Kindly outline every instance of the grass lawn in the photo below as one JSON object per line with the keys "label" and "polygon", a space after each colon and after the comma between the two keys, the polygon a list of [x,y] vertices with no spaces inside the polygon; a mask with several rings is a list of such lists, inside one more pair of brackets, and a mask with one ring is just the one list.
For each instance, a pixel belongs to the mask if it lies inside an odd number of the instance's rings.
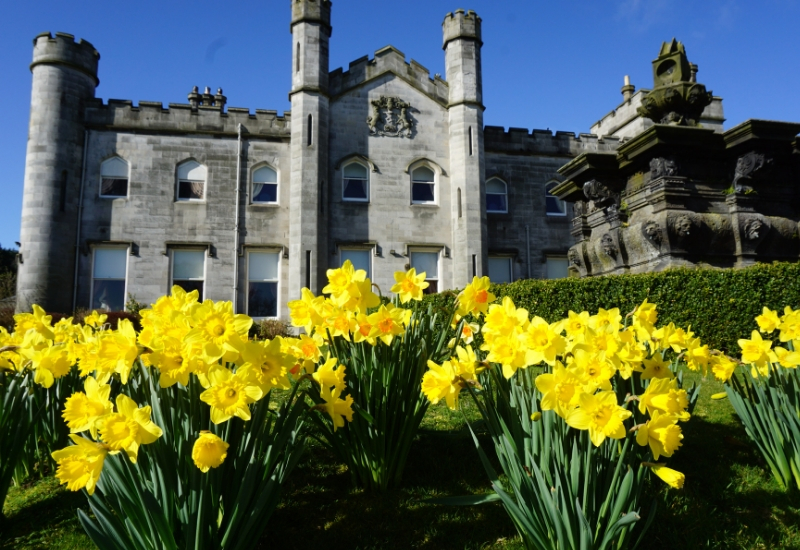
{"label": "grass lawn", "polygon": [[[424,503],[426,497],[486,492],[490,487],[460,413],[452,413],[442,405],[430,408],[410,455],[402,488],[379,496],[351,489],[348,471],[325,449],[314,442],[287,484],[282,502],[269,524],[260,548],[303,550],[452,549],[522,549],[513,526],[499,503],[474,507],[443,507]],[[687,475],[685,488],[679,491],[669,489],[653,475],[652,493],[660,507],[643,548],[656,550],[711,549],[800,549],[800,495],[781,493],[745,433],[727,400],[711,401],[710,395],[724,390],[721,384],[705,379],[696,414],[684,428],[684,444],[668,464]],[[75,514],[76,507],[88,508],[82,494],[63,491],[51,476],[22,488],[12,488],[3,510],[8,519],[0,528],[0,549],[80,549],[93,547],[83,533]],[[468,417],[475,420],[477,415],[468,398],[462,400]]]}

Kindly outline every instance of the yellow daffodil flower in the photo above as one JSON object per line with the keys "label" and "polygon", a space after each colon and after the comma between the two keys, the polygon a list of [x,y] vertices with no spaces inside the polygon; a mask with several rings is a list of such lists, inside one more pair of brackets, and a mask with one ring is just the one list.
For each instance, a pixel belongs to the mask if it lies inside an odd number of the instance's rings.
{"label": "yellow daffodil flower", "polygon": [[117,412],[103,417],[98,421],[100,436],[112,451],[125,451],[130,461],[136,463],[140,445],[152,443],[163,435],[163,431],[151,419],[151,406],[139,407],[131,398],[121,393],[116,399]]}
{"label": "yellow daffodil flower", "polygon": [[210,468],[217,468],[223,463],[227,455],[229,444],[216,435],[209,431],[203,430],[194,444],[192,450],[192,458],[194,463],[203,473],[207,473]]}
{"label": "yellow daffodil flower", "polygon": [[766,307],[763,307],[762,314],[755,318],[761,332],[768,334],[774,332],[779,326],[781,322],[780,318],[777,312],[773,311]]}
{"label": "yellow daffodil flower", "polygon": [[320,391],[320,395],[324,402],[321,406],[332,418],[335,431],[345,425],[345,418],[348,422],[352,422],[353,412],[352,408],[353,402],[353,398],[349,395],[344,399],[339,398],[341,391],[335,387],[327,387],[323,386]]}
{"label": "yellow daffodil flower", "polygon": [[346,387],[345,377],[346,367],[340,364],[337,369],[337,359],[329,357],[324,364],[318,366],[317,370],[313,373],[313,377],[321,387],[335,387],[339,392],[343,392]]}
{"label": "yellow daffodil flower", "polygon": [[486,314],[489,306],[495,299],[495,295],[489,292],[490,282],[489,277],[480,277],[474,276],[472,282],[467,285],[459,294],[457,298],[458,305],[457,310],[457,315],[464,316],[468,314],[479,315]]}
{"label": "yellow daffodil flower", "polygon": [[74,445],[53,452],[52,457],[57,463],[56,477],[61,484],[66,484],[69,490],[76,491],[85,488],[89,495],[93,495],[97,481],[100,477],[105,459],[108,453],[108,447],[76,435],[69,435]]}
{"label": "yellow daffodil flower", "polygon": [[234,415],[246,421],[251,419],[249,404],[263,398],[263,391],[251,381],[251,376],[247,368],[240,368],[236,374],[223,367],[213,367],[206,375],[211,386],[200,395],[200,399],[211,406],[211,420],[215,425],[227,421]]}
{"label": "yellow daffodil flower", "polygon": [[405,333],[405,326],[409,320],[411,312],[402,308],[397,308],[390,304],[386,305],[382,305],[378,311],[368,316],[368,321],[372,327],[369,337],[379,339],[389,346],[394,337]]}
{"label": "yellow daffodil flower", "polygon": [[677,425],[678,417],[655,410],[651,419],[645,424],[640,426],[636,433],[636,441],[641,446],[645,446],[649,445],[655,461],[662,455],[669,457],[682,445],[681,441],[683,437],[680,426]]}
{"label": "yellow daffodil flower", "polygon": [[641,375],[641,379],[645,380],[653,378],[673,378],[674,374],[670,368],[670,362],[663,359],[660,353],[657,353],[648,359],[647,358],[643,360],[644,370]]}
{"label": "yellow daffodil flower", "polygon": [[417,275],[416,270],[413,266],[410,270],[404,273],[399,271],[394,273],[396,284],[391,287],[391,292],[397,293],[402,303],[406,303],[412,300],[420,301],[422,298],[423,290],[429,287],[429,283],[425,281],[426,272],[423,272]]}
{"label": "yellow daffodil flower", "polygon": [[552,373],[543,373],[536,377],[535,384],[538,390],[542,393],[541,410],[554,410],[561,418],[566,418],[567,414],[578,406],[580,402],[580,397],[584,392],[584,384],[574,369],[566,369],[558,360],[554,365]]}
{"label": "yellow daffodil flower", "polygon": [[588,430],[591,441],[598,448],[606,438],[622,439],[627,435],[623,421],[630,417],[632,413],[617,404],[615,392],[603,391],[593,395],[587,394],[581,394],[579,407],[569,412],[565,419],[568,425],[579,430]]}
{"label": "yellow daffodil flower", "polygon": [[67,398],[62,416],[73,434],[74,433],[89,430],[93,438],[97,439],[97,424],[99,419],[113,412],[113,405],[109,399],[111,388],[108,384],[99,384],[95,378],[88,376],[84,382],[85,392],[76,392]]}
{"label": "yellow daffodil flower", "polygon": [[672,488],[680,489],[684,486],[685,476],[683,473],[659,464],[648,464],[653,472],[655,474]]}

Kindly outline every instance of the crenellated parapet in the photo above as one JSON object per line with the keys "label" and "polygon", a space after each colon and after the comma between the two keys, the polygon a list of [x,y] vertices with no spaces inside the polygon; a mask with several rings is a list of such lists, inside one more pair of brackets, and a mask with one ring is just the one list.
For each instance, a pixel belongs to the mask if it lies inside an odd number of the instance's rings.
{"label": "crenellated parapet", "polygon": [[591,152],[614,152],[621,142],[618,138],[610,137],[602,137],[592,134],[581,134],[577,136],[572,132],[557,131],[543,130],[536,129],[529,131],[523,128],[510,128],[506,131],[503,127],[493,126],[484,126],[484,145],[486,152],[496,152],[510,154],[541,154],[561,156],[576,156],[582,153]]}
{"label": "crenellated parapet", "polygon": [[457,39],[472,39],[482,44],[481,35],[481,18],[472,10],[458,9],[454,12],[446,14],[443,24],[443,49],[446,49],[448,42]]}
{"label": "crenellated parapet", "polygon": [[376,51],[372,60],[367,55],[350,63],[347,71],[338,68],[330,73],[329,78],[330,97],[335,97],[388,73],[393,73],[421,92],[443,105],[447,106],[449,93],[448,83],[438,75],[431,79],[428,69],[414,60],[406,62],[404,53],[391,46],[387,46]]}
{"label": "crenellated parapet", "polygon": [[74,35],[58,32],[54,36],[49,32],[38,34],[33,40],[34,49],[32,62],[30,66],[31,70],[40,65],[45,64],[66,66],[82,72],[93,79],[96,85],[100,83],[97,74],[100,55],[93,45],[87,41],[82,39],[76,42]]}
{"label": "crenellated parapet", "polygon": [[109,99],[105,104],[99,98],[88,103],[86,110],[86,122],[88,127],[94,129],[125,131],[140,131],[148,133],[180,133],[226,135],[237,135],[238,124],[242,124],[244,131],[252,137],[259,137],[288,140],[290,136],[291,112],[284,112],[281,117],[276,111],[266,110],[257,110],[252,114],[248,108],[229,107],[226,112],[213,108],[209,109],[195,108],[190,104],[180,104],[170,103],[166,109],[161,102],[141,101],[135,106],[131,100]]}

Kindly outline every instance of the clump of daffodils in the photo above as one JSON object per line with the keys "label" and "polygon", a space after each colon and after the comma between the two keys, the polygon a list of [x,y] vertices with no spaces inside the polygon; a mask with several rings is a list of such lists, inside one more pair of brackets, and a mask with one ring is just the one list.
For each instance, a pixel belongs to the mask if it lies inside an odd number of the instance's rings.
{"label": "clump of daffodils", "polygon": [[[440,365],[430,362],[422,384],[423,392],[434,404],[443,398],[450,408],[455,409],[462,390],[471,386],[480,387],[479,374],[483,367],[500,368],[504,377],[510,380],[518,371],[537,366],[544,370],[532,378],[540,395],[540,410],[553,412],[572,428],[587,432],[592,443],[598,447],[607,439],[622,440],[632,433],[636,443],[651,450],[653,462],[643,463],[672,487],[683,486],[683,475],[655,461],[671,456],[683,443],[681,424],[690,418],[688,393],[679,387],[676,377],[678,357],[691,369],[717,373],[729,368],[733,361],[723,355],[713,353],[696,338],[691,330],[669,325],[657,327],[657,306],[644,301],[624,320],[619,309],[599,310],[596,314],[569,312],[567,318],[551,323],[516,306],[508,296],[498,303],[489,291],[489,279],[476,277],[459,295],[455,320],[468,329],[451,343],[455,355]],[[477,351],[470,347],[471,335],[482,321],[483,343]],[[619,388],[623,383],[632,389],[621,401]]]}

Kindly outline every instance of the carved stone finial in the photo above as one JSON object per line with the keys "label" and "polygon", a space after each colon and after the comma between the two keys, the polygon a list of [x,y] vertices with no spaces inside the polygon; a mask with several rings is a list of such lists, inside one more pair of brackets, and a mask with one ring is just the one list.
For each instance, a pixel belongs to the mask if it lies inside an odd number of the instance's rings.
{"label": "carved stone finial", "polygon": [[411,138],[414,130],[414,121],[410,115],[411,105],[398,97],[386,96],[381,96],[380,98],[371,101],[372,109],[372,114],[367,118],[366,122],[370,130],[371,135],[394,137],[407,137]]}

